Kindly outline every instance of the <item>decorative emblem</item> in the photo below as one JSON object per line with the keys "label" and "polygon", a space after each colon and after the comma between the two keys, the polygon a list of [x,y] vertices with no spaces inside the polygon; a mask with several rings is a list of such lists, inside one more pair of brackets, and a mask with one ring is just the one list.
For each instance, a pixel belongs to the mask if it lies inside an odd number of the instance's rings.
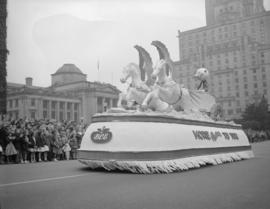
{"label": "decorative emblem", "polygon": [[91,136],[91,140],[95,143],[99,143],[100,144],[109,142],[112,138],[112,131],[111,133],[108,127],[107,129],[104,125],[102,128],[98,128],[97,131],[92,132]]}

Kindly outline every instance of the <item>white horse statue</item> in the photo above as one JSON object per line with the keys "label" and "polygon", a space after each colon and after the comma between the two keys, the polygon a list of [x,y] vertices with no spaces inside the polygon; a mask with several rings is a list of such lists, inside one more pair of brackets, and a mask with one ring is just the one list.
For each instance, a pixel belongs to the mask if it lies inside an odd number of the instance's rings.
{"label": "white horse statue", "polygon": [[189,90],[185,88],[181,87],[172,78],[171,73],[168,69],[168,66],[165,60],[161,59],[158,62],[152,74],[153,77],[157,77],[156,82],[154,86],[154,90],[147,95],[144,100],[142,104],[144,109],[148,106],[150,101],[151,101],[157,97],[161,100],[171,105],[176,109],[179,109],[179,105],[184,111],[201,111],[210,113],[212,108],[215,103],[215,98],[210,95],[204,91],[193,90]]}
{"label": "white horse statue", "polygon": [[[146,83],[141,80],[141,73],[138,65],[134,63],[129,63],[124,69],[122,78],[119,80],[123,83],[125,83],[130,76],[131,80],[131,83],[128,89],[127,88],[127,93],[120,93],[118,103],[118,107],[122,107],[122,100],[126,100],[128,103],[130,107],[135,102],[140,105],[141,105],[145,98],[148,93],[152,91],[150,87],[146,85]],[[150,109],[161,112],[165,112],[168,110],[169,106],[167,103],[163,102],[157,97],[153,101],[149,102],[149,105]]]}

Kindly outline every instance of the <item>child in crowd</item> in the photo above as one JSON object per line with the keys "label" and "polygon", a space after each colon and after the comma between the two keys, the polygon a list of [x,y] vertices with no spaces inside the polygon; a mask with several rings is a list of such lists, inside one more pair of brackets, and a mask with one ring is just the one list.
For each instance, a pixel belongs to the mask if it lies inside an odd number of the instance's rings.
{"label": "child in crowd", "polygon": [[5,153],[7,157],[7,163],[14,162],[14,155],[15,157],[18,153],[13,143],[15,139],[15,134],[11,129],[10,132],[8,135],[8,144],[7,144]]}
{"label": "child in crowd", "polygon": [[28,139],[29,139],[28,151],[30,152],[30,161],[31,163],[36,162],[36,160],[35,156],[37,148],[36,144],[36,140],[35,135],[33,131],[29,131]]}
{"label": "child in crowd", "polygon": [[63,129],[61,132],[61,141],[63,145],[62,149],[64,153],[66,161],[67,160],[69,160],[70,156],[71,147],[70,149],[70,147],[68,138],[66,133]]}
{"label": "child in crowd", "polygon": [[22,146],[24,138],[24,135],[23,130],[20,125],[21,124],[17,124],[16,126],[15,133],[15,138],[14,143],[15,149],[16,149],[18,153],[16,158],[16,162],[19,163],[24,163],[24,162],[22,158]]}
{"label": "child in crowd", "polygon": [[53,149],[54,157],[54,161],[60,160],[60,157],[62,153],[62,147],[60,135],[58,131],[56,130],[55,129],[53,140]]}
{"label": "child in crowd", "polygon": [[71,148],[71,155],[72,159],[77,159],[77,150],[79,147],[78,148],[78,143],[76,135],[76,132],[74,128],[72,127],[71,126],[68,130],[68,134],[69,144]]}
{"label": "child in crowd", "polygon": [[44,144],[43,149],[43,160],[46,161],[47,161],[48,157],[47,157],[48,155],[50,143],[49,134],[48,136],[48,131],[46,129],[47,128],[42,129],[41,136],[41,137]]}
{"label": "child in crowd", "polygon": [[42,130],[39,130],[37,131],[36,140],[37,147],[38,159],[37,158],[38,162],[42,162],[42,153],[44,157],[45,147],[45,142],[42,132]]}
{"label": "child in crowd", "polygon": [[29,133],[28,129],[25,129],[24,132],[24,137],[22,143],[22,158],[24,163],[28,163],[29,162],[27,158],[28,154],[28,152],[29,146],[28,148],[29,142]]}

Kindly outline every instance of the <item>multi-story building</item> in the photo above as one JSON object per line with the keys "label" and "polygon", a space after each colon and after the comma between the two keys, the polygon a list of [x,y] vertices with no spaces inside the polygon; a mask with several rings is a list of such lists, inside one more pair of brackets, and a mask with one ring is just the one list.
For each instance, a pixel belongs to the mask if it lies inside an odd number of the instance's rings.
{"label": "multi-story building", "polygon": [[225,117],[229,119],[235,118],[239,118],[246,107],[250,103],[258,101],[264,95],[270,103],[270,11],[265,11],[263,4],[263,0],[205,0],[206,14],[206,26],[182,32],[178,31],[178,35],[180,52],[180,61],[176,62],[177,73],[175,78],[180,83],[190,88],[195,88],[195,82],[192,77],[197,68],[204,66],[209,70],[210,74],[209,85],[210,93],[214,95],[219,103],[223,106]]}
{"label": "multi-story building", "polygon": [[100,113],[111,107],[116,107],[118,99],[119,90],[116,87],[109,84],[97,82],[90,82],[86,80],[86,74],[83,74],[80,69],[73,64],[65,64],[53,74],[51,76],[52,85],[45,88],[43,87],[33,86],[33,78],[28,77],[25,84],[8,83],[7,92],[7,113],[9,117],[15,119],[19,118],[40,119],[52,119],[62,121],[80,121],[82,120],[87,123],[91,122],[91,116],[96,113]]}

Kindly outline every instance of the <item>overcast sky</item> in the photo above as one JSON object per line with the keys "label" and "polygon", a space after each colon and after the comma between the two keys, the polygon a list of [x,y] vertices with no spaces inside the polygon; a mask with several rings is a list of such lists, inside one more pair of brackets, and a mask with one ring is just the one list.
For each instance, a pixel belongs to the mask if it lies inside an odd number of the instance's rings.
{"label": "overcast sky", "polygon": [[[8,77],[8,82],[25,83],[25,77],[33,77],[33,84],[37,86],[49,86],[51,81],[51,75],[65,63],[73,63],[88,75],[87,80],[92,81],[110,82],[122,89],[119,80],[122,68],[130,62],[138,63],[138,52],[132,47],[137,44],[143,46],[150,54],[155,63],[158,57],[157,51],[149,44],[154,40],[159,40],[167,46],[174,61],[179,60],[179,52],[177,34],[178,30],[184,31],[199,27],[205,26],[205,9],[204,0],[75,0],[8,0],[8,36],[7,41],[9,53],[7,65]],[[265,0],[265,6],[268,11],[270,0]],[[100,68],[98,74],[97,65],[98,59]]]}

